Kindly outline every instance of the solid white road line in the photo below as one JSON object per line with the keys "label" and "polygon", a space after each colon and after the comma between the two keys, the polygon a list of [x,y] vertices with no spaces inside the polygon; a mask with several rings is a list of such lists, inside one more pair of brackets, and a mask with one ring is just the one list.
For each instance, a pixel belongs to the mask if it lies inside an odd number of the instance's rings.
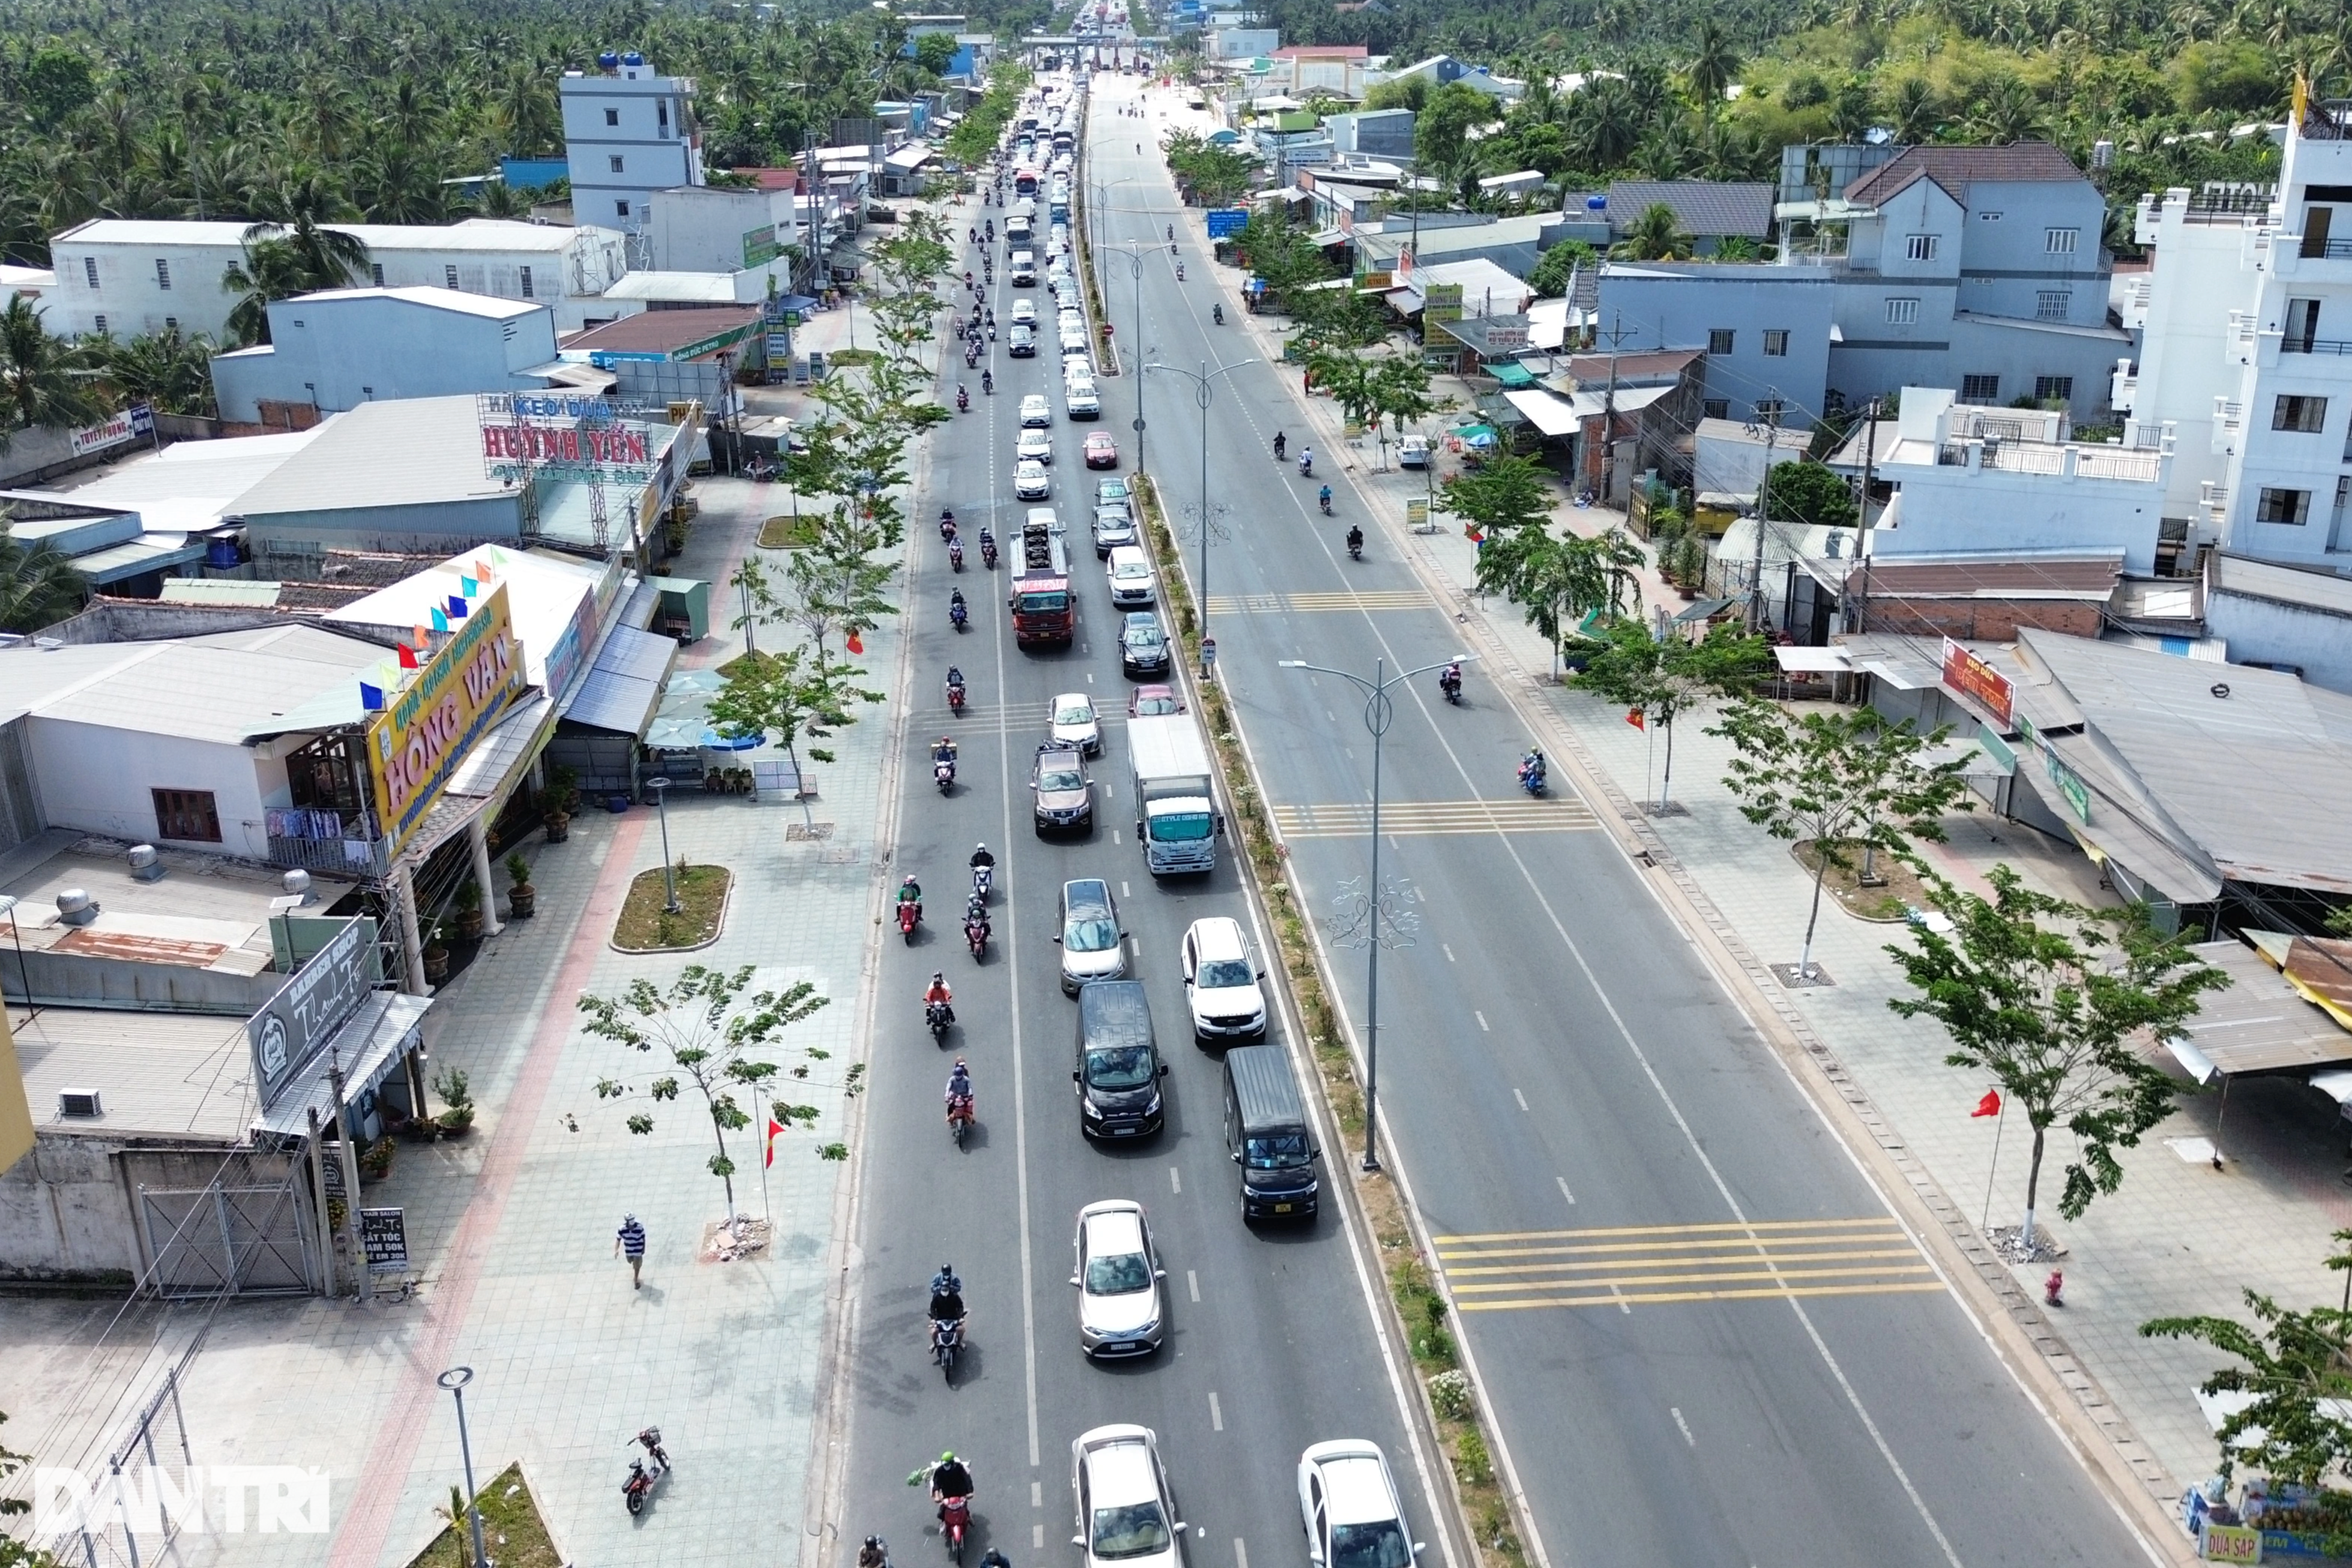
{"label": "solid white road line", "polygon": [[1248,1568],[1248,1561],[1244,1539],[1236,1537],[1234,1542],[1235,1568]]}
{"label": "solid white road line", "polygon": [[1169,1168],[1169,1173],[1171,1185],[1171,1193],[1181,1194],[1181,1173],[1180,1168],[1172,1165]]}
{"label": "solid white road line", "polygon": [[1485,1017],[1482,1011],[1474,1009],[1474,1016],[1483,1032],[1491,1032],[1490,1026]]}

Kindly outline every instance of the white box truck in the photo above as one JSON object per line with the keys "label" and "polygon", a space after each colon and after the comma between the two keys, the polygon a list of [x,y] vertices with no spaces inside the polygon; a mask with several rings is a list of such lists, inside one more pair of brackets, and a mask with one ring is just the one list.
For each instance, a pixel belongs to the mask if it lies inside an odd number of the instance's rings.
{"label": "white box truck", "polygon": [[1138,818],[1135,830],[1150,871],[1156,876],[1205,873],[1214,868],[1214,841],[1224,826],[1215,804],[1213,763],[1197,722],[1187,713],[1131,718],[1126,729]]}

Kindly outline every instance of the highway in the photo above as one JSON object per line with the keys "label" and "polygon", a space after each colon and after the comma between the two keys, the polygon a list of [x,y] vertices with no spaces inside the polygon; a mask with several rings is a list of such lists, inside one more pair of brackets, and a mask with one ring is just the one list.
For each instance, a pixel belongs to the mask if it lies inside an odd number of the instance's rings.
{"label": "highway", "polygon": [[[912,869],[925,887],[927,920],[912,946],[878,926],[883,949],[858,1201],[842,1537],[822,1543],[827,1563],[849,1563],[864,1534],[885,1535],[898,1568],[940,1559],[928,1497],[906,1478],[950,1447],[972,1464],[978,1489],[968,1563],[993,1546],[1019,1564],[1076,1563],[1068,1447],[1080,1431],[1108,1422],[1139,1422],[1157,1430],[1196,1568],[1244,1568],[1304,1562],[1294,1467],[1307,1444],[1339,1436],[1371,1437],[1388,1452],[1428,1568],[1470,1568],[1429,1504],[1396,1379],[1411,1373],[1378,1339],[1367,1290],[1376,1270],[1330,1209],[1301,1229],[1245,1228],[1221,1136],[1218,1057],[1192,1042],[1177,952],[1188,923],[1211,913],[1251,919],[1228,853],[1213,877],[1157,886],[1143,869],[1123,776],[1127,697],[1107,588],[1087,536],[1095,483],[1078,450],[1087,432],[1113,431],[1130,473],[1134,441],[1122,416],[1078,425],[1064,420],[1048,290],[1010,289],[1001,253],[992,301],[1003,328],[1017,296],[1035,301],[1047,339],[1032,360],[993,353],[994,396],[951,358],[946,396],[966,382],[972,408],[924,440],[916,505],[914,564],[905,583],[910,705],[891,880]],[[1056,900],[1064,879],[1108,879],[1171,1070],[1166,1131],[1131,1146],[1088,1146],[1071,1083],[1076,1005],[1058,987]],[[1030,391],[1048,394],[1055,408],[1053,503],[1070,526],[1079,637],[1067,653],[1016,650],[1003,603],[1008,572],[980,570],[979,525],[1009,541],[1025,510],[1011,490],[1018,403]],[[1167,1279],[1168,1342],[1151,1359],[1089,1364],[1079,1350],[1071,1247],[1077,1209],[1104,1197],[1145,1204]],[[1026,776],[1052,697],[1087,691],[1106,720],[1092,835],[1044,840],[1032,831]],[[929,1360],[924,1319],[929,1278],[943,1261],[956,1265],[972,1313],[970,1347],[950,1387]],[[959,931],[970,853],[983,840],[998,855],[992,946],[975,964]],[[961,1152],[949,1142],[942,1090],[954,1053],[966,1055],[976,1077],[979,1126]],[[959,1024],[945,1051],[926,1035],[919,998],[934,969],[952,984]],[[927,747],[944,732],[960,742],[959,782],[945,798],[933,785]],[[952,576],[934,523],[942,504],[954,507],[969,552],[966,572]],[[971,702],[959,719],[944,706],[944,672],[952,661],[968,677]],[[955,634],[946,615],[950,586],[962,588],[972,608],[971,631]],[[974,202],[947,208],[959,231],[990,215]],[[1125,400],[1130,382],[1105,380],[1106,405]]]}
{"label": "highway", "polygon": [[[1997,1357],[1936,1269],[1560,775],[1542,803],[1513,787],[1526,728],[1474,663],[1464,708],[1445,708],[1427,675],[1399,692],[1385,750],[1383,878],[1405,887],[1418,932],[1382,962],[1381,1112],[1394,1156],[1437,1246],[1463,1337],[1532,1510],[1542,1564],[1815,1565],[2126,1563],[2152,1557]],[[950,926],[887,960],[866,1163],[849,1529],[907,1536],[926,1516],[903,1478],[946,1445],[980,1455],[981,1513],[1006,1552],[1070,1532],[1066,1441],[1088,1424],[1134,1418],[1159,1428],[1202,1564],[1302,1563],[1289,1475],[1303,1443],[1347,1433],[1387,1447],[1433,1565],[1457,1551],[1429,1514],[1347,1237],[1328,1215],[1303,1240],[1241,1228],[1216,1142],[1213,1059],[1186,1042],[1172,949],[1187,921],[1241,909],[1229,860],[1206,888],[1150,887],[1114,802],[1087,844],[1041,847],[1028,834],[1020,777],[1055,689],[1123,699],[1100,585],[1080,557],[1081,643],[1067,656],[1017,653],[988,593],[969,637],[946,634],[944,563],[930,535],[908,593],[919,637],[901,845],[950,919],[971,840],[1010,849],[991,962],[974,970]],[[1291,880],[1328,933],[1339,885],[1365,875],[1370,754],[1360,696],[1344,681],[1277,667],[1283,659],[1393,674],[1455,653],[1451,625],[1335,464],[1305,481],[1269,456],[1276,429],[1302,437],[1285,371],[1251,364],[1221,378],[1205,434],[1212,488],[1211,616],[1222,676],[1293,855]],[[1054,884],[1080,871],[1118,878],[1176,1085],[1169,1133],[1152,1147],[1106,1153],[1083,1147],[1067,1089],[1070,1015],[1053,981]],[[1126,262],[1102,279],[1130,374],[1104,384],[1105,422],[1131,458],[1136,354],[1190,368],[1250,357],[1250,339],[1209,322],[1213,302],[1236,315],[1238,274],[1204,258],[1150,149],[1163,122],[1118,116],[1134,79],[1098,75],[1084,179],[1107,192],[1106,238],[1149,246],[1175,221],[1190,278],[1179,284],[1162,242],[1142,266],[1139,334]],[[1118,1194],[1150,1205],[1174,1288],[1174,1352],[1157,1364],[1088,1368],[1076,1352],[1066,1269],[1070,1216],[1081,1202]],[[1053,375],[1049,357],[997,364],[999,394],[932,438],[927,504],[1009,518],[1013,399]],[[938,1120],[945,1064],[921,1033],[916,996],[934,966],[953,979],[981,1086],[984,1137],[958,1157]],[[1179,514],[1196,504],[1203,433],[1187,381],[1144,377],[1152,468]],[[948,1257],[970,1281],[979,1352],[970,1384],[945,1391],[919,1345],[923,1281]],[[937,693],[948,658],[960,656],[978,701],[959,725],[967,784],[941,802],[919,747],[947,726]],[[1057,423],[1056,501],[1076,528],[1086,515],[1073,427]],[[1340,952],[1341,1004],[1361,1036],[1363,955]],[[1367,559],[1349,563],[1339,537],[1352,520],[1367,527]],[[1331,480],[1339,518],[1315,516],[1314,485]],[[1097,778],[1118,784],[1116,733]]]}

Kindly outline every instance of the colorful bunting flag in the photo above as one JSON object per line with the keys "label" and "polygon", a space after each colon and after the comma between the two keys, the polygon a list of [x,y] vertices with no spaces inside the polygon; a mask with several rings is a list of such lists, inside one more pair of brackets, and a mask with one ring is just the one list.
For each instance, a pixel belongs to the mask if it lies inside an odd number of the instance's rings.
{"label": "colorful bunting flag", "polygon": [[1645,715],[1643,710],[1637,707],[1629,710],[1626,716],[1626,721],[1629,725],[1646,731]]}
{"label": "colorful bunting flag", "polygon": [[445,609],[436,605],[430,610],[431,626],[434,631],[446,633],[449,629],[449,618]]}
{"label": "colorful bunting flag", "polygon": [[848,633],[845,645],[847,652],[854,655],[862,655],[865,650],[859,633],[853,629]]}
{"label": "colorful bunting flag", "polygon": [[400,668],[406,669],[415,669],[420,668],[420,662],[415,650],[403,644],[396,648]]}
{"label": "colorful bunting flag", "polygon": [[772,1115],[767,1123],[766,1134],[765,1166],[772,1166],[774,1153],[774,1143],[777,1136],[787,1130],[784,1124],[777,1121]]}
{"label": "colorful bunting flag", "polygon": [[446,600],[447,614],[450,620],[454,621],[465,618],[468,612],[466,599],[457,595],[451,595]]}
{"label": "colorful bunting flag", "polygon": [[1979,1118],[1999,1117],[2001,1108],[2001,1100],[1997,1090],[1988,1089],[1970,1114],[1972,1119]]}
{"label": "colorful bunting flag", "polygon": [[420,652],[426,650],[429,647],[430,639],[430,632],[428,627],[423,625],[419,625],[414,627],[413,646]]}
{"label": "colorful bunting flag", "polygon": [[478,595],[481,584],[475,577],[461,575],[460,580],[461,592],[464,598],[470,600]]}
{"label": "colorful bunting flag", "polygon": [[386,706],[385,693],[382,688],[362,681],[359,689],[363,710],[372,712],[383,710]]}

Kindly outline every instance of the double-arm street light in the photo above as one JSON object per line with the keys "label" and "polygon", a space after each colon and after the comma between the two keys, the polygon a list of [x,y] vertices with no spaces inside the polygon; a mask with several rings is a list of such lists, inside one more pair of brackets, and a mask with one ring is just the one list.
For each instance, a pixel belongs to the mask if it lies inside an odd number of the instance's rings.
{"label": "double-arm street light", "polygon": [[1478,656],[1465,653],[1387,678],[1384,660],[1376,660],[1374,676],[1369,679],[1355,673],[1294,659],[1278,661],[1281,668],[1327,674],[1351,681],[1367,695],[1363,720],[1373,739],[1369,918],[1366,1060],[1365,1139],[1361,1167],[1368,1172],[1380,1170],[1376,1142],[1379,954],[1382,915],[1380,875],[1382,739],[1394,716],[1390,689],[1427,672],[1474,659]]}
{"label": "double-arm street light", "polygon": [[1195,588],[1198,603],[1198,631],[1204,647],[1208,645],[1209,599],[1207,568],[1211,520],[1208,481],[1209,454],[1208,413],[1213,402],[1216,379],[1259,362],[1252,358],[1210,368],[1204,361],[1197,372],[1156,363],[1141,367],[1145,372],[1161,372],[1184,376],[1193,382],[1201,417],[1201,538]]}
{"label": "double-arm street light", "polygon": [[[1145,252],[1135,244],[1108,245],[1097,242],[1095,255],[1117,257],[1125,260],[1130,268],[1133,304],[1129,353],[1135,357],[1136,410],[1132,428],[1136,436],[1136,471],[1140,473],[1144,467],[1144,430],[1142,357],[1146,351],[1140,323],[1140,274]],[[1107,288],[1104,296],[1104,312],[1109,311]]]}

